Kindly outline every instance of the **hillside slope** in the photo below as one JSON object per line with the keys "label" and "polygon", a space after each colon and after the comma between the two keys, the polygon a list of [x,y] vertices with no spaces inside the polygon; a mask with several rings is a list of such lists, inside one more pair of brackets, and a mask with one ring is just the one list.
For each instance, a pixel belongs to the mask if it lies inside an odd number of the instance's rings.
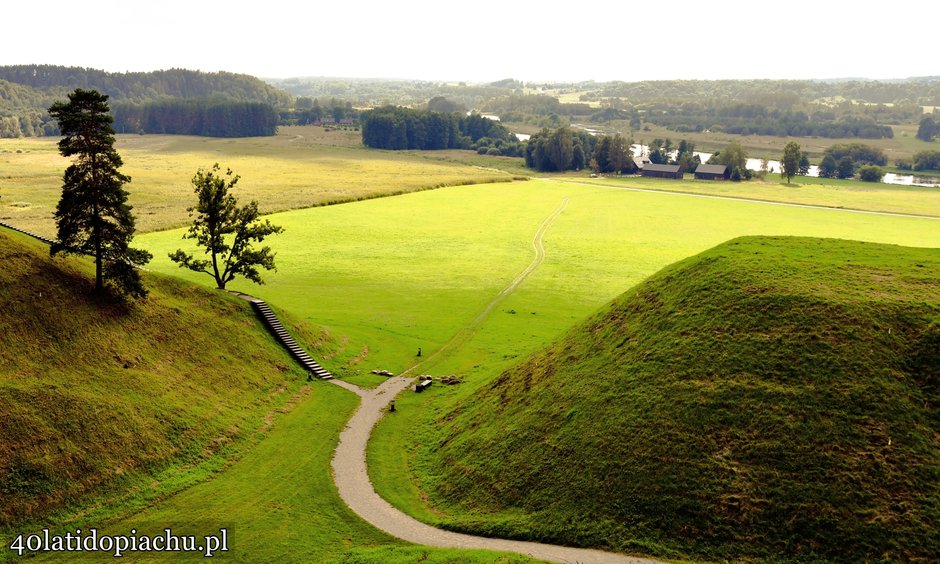
{"label": "hillside slope", "polygon": [[[127,307],[98,304],[91,296],[93,274],[89,260],[49,258],[47,246],[0,227],[0,393],[0,529],[25,522],[49,519],[50,515],[69,506],[139,504],[177,489],[225,465],[232,456],[267,429],[272,414],[295,394],[306,377],[258,323],[248,303],[225,293],[209,291],[157,275],[146,275],[151,297]],[[302,330],[298,336],[310,343],[321,337]]]}
{"label": "hillside slope", "polygon": [[708,558],[854,561],[924,559],[940,554],[940,305],[940,251],[844,241],[801,238],[739,238],[667,268],[631,290],[549,348],[501,375],[474,397],[439,417],[435,440],[421,446],[423,485],[448,528],[581,545]]}

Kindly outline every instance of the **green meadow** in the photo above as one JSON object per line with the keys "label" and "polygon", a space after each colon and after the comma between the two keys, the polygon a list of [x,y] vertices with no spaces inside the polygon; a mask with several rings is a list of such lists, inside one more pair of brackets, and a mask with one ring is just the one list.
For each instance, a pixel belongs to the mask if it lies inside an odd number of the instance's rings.
{"label": "green meadow", "polygon": [[[532,238],[542,221],[566,199],[570,202],[545,235],[546,261],[511,295],[494,310],[459,354],[437,359],[438,370],[467,370],[479,364],[486,371],[536,348],[607,301],[665,265],[741,235],[798,235],[852,239],[916,246],[940,246],[940,222],[934,219],[898,217],[656,193],[615,190],[551,180],[454,187],[384,199],[273,214],[270,221],[285,228],[284,234],[267,240],[277,252],[278,271],[269,273],[263,287],[236,281],[231,288],[255,294],[307,321],[327,327],[334,336],[345,341],[344,349],[325,364],[342,376],[360,375],[376,368],[402,371],[423,360],[470,322],[533,260]],[[180,229],[138,236],[138,242],[156,256],[150,268],[209,285],[210,277],[180,270],[165,257],[177,248],[189,246]],[[426,356],[415,357],[419,346]]]}
{"label": "green meadow", "polygon": [[[385,199],[277,214],[270,218],[287,231],[269,242],[278,250],[278,272],[269,274],[263,287],[236,286],[280,306],[308,322],[325,325],[333,335],[346,341],[346,350],[323,363],[333,372],[358,383],[376,383],[382,379],[367,374],[376,367],[397,372],[413,367],[470,324],[534,257],[532,238],[541,223],[567,198],[568,204],[545,234],[546,260],[457,346],[415,367],[413,373],[456,374],[465,379],[460,386],[434,388],[432,393],[399,397],[397,413],[382,420],[370,445],[370,473],[378,491],[399,508],[433,524],[447,521],[437,508],[428,505],[420,484],[425,471],[417,455],[419,442],[434,440],[433,419],[488,384],[500,372],[538,350],[616,296],[663,267],[741,235],[800,235],[940,248],[940,220],[889,216],[662,193],[619,190],[553,180],[535,180],[522,183],[454,187]],[[183,244],[181,230],[143,235],[139,240],[156,255],[152,268],[173,273],[177,268],[162,257]],[[209,277],[179,272],[191,280],[209,283]]]}
{"label": "green meadow", "polygon": [[[266,241],[277,252],[277,272],[266,273],[264,286],[237,281],[229,287],[261,297],[303,324],[331,335],[318,360],[337,376],[367,387],[383,381],[370,370],[459,375],[464,383],[400,397],[398,411],[379,424],[369,450],[370,473],[380,493],[401,509],[431,523],[447,521],[439,508],[428,505],[420,484],[426,471],[416,450],[420,440],[434,438],[433,418],[493,381],[502,371],[544,347],[618,295],[669,264],[742,235],[794,235],[848,239],[922,247],[940,248],[940,220],[774,205],[759,200],[940,216],[940,198],[926,190],[803,182],[793,189],[774,183],[723,184],[616,179],[563,178],[491,183],[516,176],[515,164],[479,156],[369,151],[354,146],[352,133],[286,128],[273,140],[231,140],[121,135],[118,149],[124,157],[140,231],[134,243],[155,254],[149,269],[211,287],[209,276],[181,270],[166,257],[177,248],[193,248],[182,236],[187,207],[193,204],[189,180],[197,168],[217,161],[242,175],[238,197],[257,198],[285,232]],[[270,433],[227,470],[108,528],[114,531],[176,523],[185,530],[210,531],[229,524],[238,535],[238,560],[274,561],[287,552],[307,559],[358,562],[407,561],[466,561],[468,553],[426,550],[397,542],[360,521],[339,501],[330,477],[329,460],[338,435],[355,406],[354,396],[319,382],[277,419]],[[20,226],[48,234],[64,163],[49,140],[10,140],[0,144],[0,216]],[[479,317],[534,259],[533,238],[540,227],[566,201],[564,209],[544,234],[545,259],[510,295]],[[675,192],[695,192],[743,198],[753,201],[707,198]],[[479,562],[504,557],[478,553]],[[311,208],[339,200],[349,203]]]}
{"label": "green meadow", "polygon": [[[213,557],[245,562],[321,561],[377,563],[388,562],[478,562],[521,563],[534,561],[522,556],[482,551],[445,550],[411,545],[382,533],[353,514],[339,499],[329,471],[330,460],[340,432],[357,405],[356,396],[325,382],[314,382],[300,401],[277,421],[268,437],[242,459],[215,479],[189,489],[140,513],[109,526],[106,534],[127,534],[131,529],[152,534],[170,526],[176,534],[201,536],[226,528],[229,540],[229,553],[218,553]],[[201,553],[172,556],[174,560],[205,561]],[[143,553],[124,557],[132,561],[153,559],[153,553]]]}
{"label": "green meadow", "polygon": [[[49,529],[55,534],[96,529],[100,535],[158,535],[167,527],[177,535],[205,536],[226,528],[230,551],[215,556],[241,562],[307,561],[312,562],[530,562],[527,557],[482,551],[445,550],[409,545],[383,534],[354,515],[339,498],[328,467],[339,434],[358,403],[355,394],[323,382],[306,383],[303,372],[270,337],[244,300],[163,275],[148,274],[149,298],[131,307],[105,306],[89,297],[91,265],[87,257],[49,258],[46,245],[0,227],[0,296],[3,345],[0,349],[0,536],[0,562],[17,561],[15,539]],[[326,333],[311,329],[279,309],[286,326],[319,358],[335,347]],[[148,561],[161,558],[204,560],[202,554],[130,553],[123,558]],[[28,555],[47,560],[75,561],[75,553],[33,554],[24,540]]]}
{"label": "green meadow", "polygon": [[[258,200],[263,211],[267,213],[427,189],[441,186],[509,180],[511,174],[474,163],[436,157],[428,158],[420,153],[401,155],[394,152],[366,150],[359,141],[359,132],[306,127],[282,127],[277,136],[231,139],[165,135],[118,135],[116,146],[124,161],[122,172],[133,179],[127,186],[139,231],[150,231],[185,225],[192,192],[190,181],[199,167],[208,167],[217,162],[241,175],[238,192],[240,198]],[[58,154],[57,138],[0,139],[0,218],[24,229],[49,236],[54,235],[53,214],[61,193],[62,175],[69,161]]]}
{"label": "green meadow", "polygon": [[768,174],[765,180],[755,180],[747,182],[720,182],[692,179],[689,174],[683,181],[664,182],[660,179],[631,177],[619,178],[613,177],[578,179],[571,178],[570,181],[619,188],[651,190],[726,197],[854,210],[861,210],[940,217],[940,190],[934,188],[903,186],[847,180],[806,177],[794,177],[789,185],[780,179],[778,174]]}

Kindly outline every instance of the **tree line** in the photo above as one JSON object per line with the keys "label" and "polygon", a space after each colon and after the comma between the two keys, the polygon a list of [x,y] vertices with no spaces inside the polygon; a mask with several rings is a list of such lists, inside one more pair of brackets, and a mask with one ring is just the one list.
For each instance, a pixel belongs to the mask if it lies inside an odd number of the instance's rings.
{"label": "tree line", "polygon": [[861,179],[867,181],[880,181],[884,174],[880,167],[887,164],[887,157],[882,149],[858,143],[832,145],[825,150],[818,168],[820,178],[832,178],[849,179],[858,174]]}
{"label": "tree line", "polygon": [[525,146],[524,154],[526,167],[545,172],[549,172],[589,168],[595,172],[604,173],[631,173],[636,170],[631,147],[632,141],[619,134],[611,136],[593,136],[586,132],[565,127],[552,130],[545,128],[531,137]]}
{"label": "tree line", "polygon": [[333,98],[321,104],[319,99],[301,96],[296,99],[292,108],[279,111],[279,125],[300,125],[317,124],[331,121],[337,124],[346,120],[352,120],[358,123],[360,111],[354,108],[351,102]]}
{"label": "tree line", "polygon": [[940,171],[940,150],[926,150],[915,153],[911,159],[898,159],[895,163],[898,169],[904,170],[923,171],[930,171],[928,170]]}
{"label": "tree line", "polygon": [[890,104],[910,103],[921,105],[940,105],[940,77],[925,77],[896,81],[872,80],[825,81],[810,80],[672,80],[629,82],[616,81],[598,84],[572,85],[582,90],[594,90],[591,99],[615,97],[641,101],[664,99],[691,101],[706,99],[727,99],[740,100],[783,109],[790,108],[802,101],[841,98],[879,104]]}
{"label": "tree line", "polygon": [[[93,89],[109,97],[118,132],[165,133],[183,133],[214,136],[273,135],[279,118],[276,108],[291,106],[292,96],[253,77],[225,72],[213,73],[176,69],[143,73],[110,73],[94,69],[45,65],[0,66],[0,137],[51,136],[59,134],[56,120],[47,111],[48,106],[74,89]],[[272,111],[275,120],[271,126]],[[165,117],[166,123],[157,123]]]}
{"label": "tree line", "polygon": [[395,150],[484,149],[495,149],[498,154],[510,156],[521,156],[522,146],[508,129],[500,123],[475,113],[466,116],[393,106],[386,106],[361,113],[361,127],[363,144],[370,148]]}
{"label": "tree line", "polygon": [[269,136],[277,134],[278,115],[274,108],[268,104],[257,102],[240,102],[221,99],[186,99],[176,98],[144,103],[116,102],[112,109],[115,129],[121,133],[178,134],[223,137]]}
{"label": "tree line", "polygon": [[59,96],[68,90],[94,88],[114,101],[131,100],[139,102],[150,101],[164,97],[199,98],[221,96],[231,100],[262,102],[275,106],[287,106],[290,102],[290,95],[252,76],[227,72],[207,72],[177,69],[142,72],[113,73],[90,68],[49,65],[13,65],[0,67],[0,79],[46,92],[52,92]]}
{"label": "tree line", "polygon": [[681,132],[719,131],[739,135],[755,135],[838,138],[860,138],[869,139],[894,138],[893,129],[888,125],[878,124],[873,118],[849,116],[839,119],[808,115],[803,112],[771,111],[761,106],[747,105],[735,105],[722,109],[703,109],[698,113],[687,108],[680,112],[665,112],[647,111],[644,117],[645,121]]}

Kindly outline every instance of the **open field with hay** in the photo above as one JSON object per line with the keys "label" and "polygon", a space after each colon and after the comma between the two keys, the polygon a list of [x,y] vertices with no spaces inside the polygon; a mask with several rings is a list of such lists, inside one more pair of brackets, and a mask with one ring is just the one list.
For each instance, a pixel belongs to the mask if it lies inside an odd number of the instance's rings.
{"label": "open field with hay", "polygon": [[[358,132],[309,127],[283,127],[277,136],[233,139],[161,135],[119,135],[116,147],[125,164],[121,171],[133,180],[124,187],[129,192],[139,231],[151,231],[180,226],[188,222],[187,208],[195,202],[190,181],[200,167],[208,168],[217,162],[242,176],[236,192],[241,200],[257,199],[265,213],[416,191],[443,186],[509,180],[511,174],[491,168],[416,154],[366,150],[359,142]],[[61,193],[62,175],[69,162],[58,154],[57,139],[51,138],[0,139],[0,219],[27,230],[48,236],[54,236],[53,215]]]}

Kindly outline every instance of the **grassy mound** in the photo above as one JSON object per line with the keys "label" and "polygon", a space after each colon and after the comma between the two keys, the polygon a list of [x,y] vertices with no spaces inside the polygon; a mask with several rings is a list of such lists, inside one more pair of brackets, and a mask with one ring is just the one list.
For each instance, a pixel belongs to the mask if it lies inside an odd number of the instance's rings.
{"label": "grassy mound", "polygon": [[440,427],[420,451],[429,501],[449,516],[441,520],[453,529],[664,555],[718,558],[828,559],[845,561],[928,559],[940,553],[940,283],[940,251],[834,240],[799,238],[739,238],[667,268],[625,294],[549,348],[512,369],[438,420]]}
{"label": "grassy mound", "polygon": [[[0,529],[21,523],[67,519],[68,507],[84,506],[83,512],[100,511],[100,518],[139,507],[224,467],[239,449],[265,432],[275,411],[286,403],[306,378],[257,321],[248,303],[222,292],[210,291],[149,274],[150,298],[128,306],[107,305],[92,298],[93,277],[89,260],[49,258],[47,247],[24,236],[0,228],[0,419]],[[309,342],[316,340],[309,331],[298,336]]]}

